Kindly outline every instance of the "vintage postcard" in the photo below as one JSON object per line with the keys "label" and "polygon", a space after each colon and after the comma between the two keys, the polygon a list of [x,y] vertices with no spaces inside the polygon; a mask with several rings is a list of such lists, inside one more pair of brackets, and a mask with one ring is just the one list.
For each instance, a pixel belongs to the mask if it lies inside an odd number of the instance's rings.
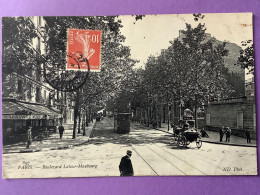
{"label": "vintage postcard", "polygon": [[2,42],[3,46],[2,59],[2,97],[3,177],[7,179],[20,178],[94,177],[109,176],[143,176],[240,175],[257,175],[256,118],[254,84],[253,13],[224,13],[222,14],[192,14],[160,15],[53,17],[2,17]]}

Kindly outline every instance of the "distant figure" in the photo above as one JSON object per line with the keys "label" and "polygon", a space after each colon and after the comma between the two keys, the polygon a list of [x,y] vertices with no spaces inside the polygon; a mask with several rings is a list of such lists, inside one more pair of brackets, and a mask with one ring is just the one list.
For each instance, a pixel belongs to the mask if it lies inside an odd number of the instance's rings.
{"label": "distant figure", "polygon": [[156,119],[153,119],[151,123],[152,127],[152,128],[156,129],[157,127],[157,123]]}
{"label": "distant figure", "polygon": [[134,174],[132,165],[130,157],[131,157],[132,153],[132,151],[128,150],[127,151],[127,155],[121,158],[121,161],[119,167],[120,172],[120,176],[133,176]]}
{"label": "distant figure", "polygon": [[62,122],[58,128],[60,136],[60,138],[61,140],[64,132],[64,127],[62,126]]}
{"label": "distant figure", "polygon": [[171,126],[173,129],[173,134],[175,138],[179,133],[178,127],[173,123],[172,122]]}
{"label": "distant figure", "polygon": [[176,126],[173,122],[171,125],[171,128],[173,128],[173,134],[176,128]]}
{"label": "distant figure", "polygon": [[184,130],[188,130],[189,128],[189,124],[190,123],[186,122],[185,123],[183,126],[183,128]]}
{"label": "distant figure", "polygon": [[101,116],[99,115],[97,115],[96,120],[98,122],[100,122],[101,118]]}
{"label": "distant figure", "polygon": [[224,127],[222,126],[219,131],[220,137],[220,142],[224,141],[223,140],[224,132]]}
{"label": "distant figure", "polygon": [[209,136],[205,130],[204,131],[204,127],[200,132],[202,137],[206,137],[209,138]]}
{"label": "distant figure", "polygon": [[251,138],[249,129],[246,129],[246,133],[247,143],[251,143]]}
{"label": "distant figure", "polygon": [[158,122],[158,127],[161,128],[161,116],[159,115],[157,116]]}
{"label": "distant figure", "polygon": [[231,130],[229,127],[227,127],[226,132],[226,142],[230,142]]}
{"label": "distant figure", "polygon": [[28,126],[27,133],[27,145],[26,147],[28,150],[32,142],[32,127],[30,126]]}

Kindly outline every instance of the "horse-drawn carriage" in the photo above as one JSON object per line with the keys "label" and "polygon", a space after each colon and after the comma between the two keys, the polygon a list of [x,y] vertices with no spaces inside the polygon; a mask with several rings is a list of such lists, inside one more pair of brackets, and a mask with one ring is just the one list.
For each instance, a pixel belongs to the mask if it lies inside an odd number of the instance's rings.
{"label": "horse-drawn carriage", "polygon": [[177,146],[180,147],[187,147],[190,143],[195,141],[196,143],[197,148],[200,148],[202,145],[202,141],[201,137],[199,133],[195,127],[195,120],[193,120],[193,118],[190,112],[186,111],[184,114],[183,119],[179,121],[179,126],[177,126],[173,125],[174,135],[177,141]]}
{"label": "horse-drawn carriage", "polygon": [[180,147],[186,147],[192,142],[196,141],[196,145],[198,149],[202,146],[202,140],[199,133],[198,133],[196,129],[191,128],[191,129],[181,131],[177,137],[177,146]]}

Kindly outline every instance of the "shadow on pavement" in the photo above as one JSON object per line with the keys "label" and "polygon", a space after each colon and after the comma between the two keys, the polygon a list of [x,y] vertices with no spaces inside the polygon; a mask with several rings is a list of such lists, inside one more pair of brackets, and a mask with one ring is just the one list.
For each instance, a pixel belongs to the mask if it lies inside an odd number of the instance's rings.
{"label": "shadow on pavement", "polygon": [[105,119],[97,123],[95,129],[93,133],[93,138],[88,142],[84,145],[93,144],[97,145],[109,143],[114,144],[127,145],[150,144],[163,143],[167,145],[172,145],[174,141],[173,135],[169,134],[164,134],[166,133],[153,129],[148,129],[144,127],[137,125],[133,125],[129,134],[119,134],[115,133],[114,129],[111,125],[111,122],[107,121],[107,119]]}

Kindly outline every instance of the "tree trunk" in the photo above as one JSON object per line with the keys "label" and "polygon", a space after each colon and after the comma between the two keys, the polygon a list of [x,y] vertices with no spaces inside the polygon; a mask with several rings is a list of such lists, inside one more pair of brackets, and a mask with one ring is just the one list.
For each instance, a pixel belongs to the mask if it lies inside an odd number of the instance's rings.
{"label": "tree trunk", "polygon": [[195,128],[198,129],[198,122],[197,117],[198,119],[197,114],[197,100],[198,102],[197,98],[197,94],[195,94]]}
{"label": "tree trunk", "polygon": [[87,135],[86,134],[86,128],[85,130],[86,124],[86,117],[84,113],[82,119],[82,124],[83,136]]}
{"label": "tree trunk", "polygon": [[175,124],[175,103],[173,100],[171,109],[172,111],[172,123]]}
{"label": "tree trunk", "polygon": [[170,116],[171,114],[170,105],[168,105],[168,126],[167,130],[169,131],[170,127]]}
{"label": "tree trunk", "polygon": [[72,139],[75,139],[76,137],[77,120],[78,114],[79,100],[79,88],[76,92],[75,104],[74,109],[74,118],[73,131],[73,135]]}
{"label": "tree trunk", "polygon": [[163,104],[163,123],[165,123],[166,119],[166,113],[165,104]]}
{"label": "tree trunk", "polygon": [[64,95],[62,99],[63,99],[63,100],[62,104],[67,106],[65,107],[63,107],[63,123],[67,123],[67,110],[68,112],[67,108],[68,110],[67,105],[67,95],[65,91],[64,94]]}
{"label": "tree trunk", "polygon": [[90,123],[89,117],[90,119],[89,115],[89,111],[86,110],[85,117],[85,126],[89,127],[88,126],[89,121]]}
{"label": "tree trunk", "polygon": [[81,126],[80,128],[81,122],[81,113],[79,109],[78,116],[78,134],[82,133],[81,132]]}

